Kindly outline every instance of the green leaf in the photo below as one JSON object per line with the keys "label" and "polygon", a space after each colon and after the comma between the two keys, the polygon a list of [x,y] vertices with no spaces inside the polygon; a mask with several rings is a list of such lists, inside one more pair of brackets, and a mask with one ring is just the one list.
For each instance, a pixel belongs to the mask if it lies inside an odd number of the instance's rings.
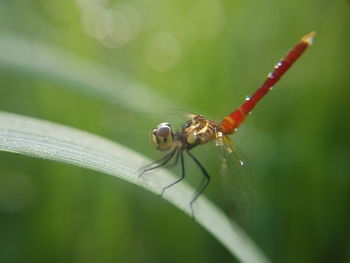
{"label": "green leaf", "polygon": [[[72,128],[36,119],[4,112],[0,112],[0,150],[21,154],[33,157],[56,161],[90,169],[118,177],[135,184],[155,193],[159,194],[164,186],[174,181],[175,177],[167,171],[162,169],[157,170],[150,176],[145,175],[139,178],[140,167],[151,161],[139,154],[116,143],[92,134]],[[243,231],[212,203],[202,195],[194,204],[195,220],[205,228],[237,258],[242,262],[270,262]],[[194,190],[185,183],[181,183],[165,192],[164,198],[187,214],[191,215],[189,204]]]}
{"label": "green leaf", "polygon": [[152,114],[170,110],[176,108],[182,108],[178,104],[176,105],[165,97],[155,93],[148,87],[116,69],[112,68],[92,62],[65,51],[61,49],[55,48],[47,44],[28,40],[9,35],[10,36],[2,35],[0,38],[0,68],[7,70],[13,70],[17,73],[20,72],[30,75],[38,75],[41,79],[45,78],[51,81],[63,83],[62,87],[91,95],[119,105],[132,110],[133,111]]}

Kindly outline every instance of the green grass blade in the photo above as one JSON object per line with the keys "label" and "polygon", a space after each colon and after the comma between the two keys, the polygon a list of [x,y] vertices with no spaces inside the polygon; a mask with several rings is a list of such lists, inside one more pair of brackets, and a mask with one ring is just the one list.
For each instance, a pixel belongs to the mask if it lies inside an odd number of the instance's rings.
{"label": "green grass blade", "polygon": [[[159,194],[164,186],[174,181],[174,177],[168,171],[159,169],[150,176],[143,176],[139,178],[139,167],[150,162],[146,158],[116,143],[92,134],[72,128],[36,119],[4,112],[0,112],[0,150],[70,164],[90,169],[121,178],[155,193]],[[269,262],[256,246],[236,224],[231,222],[216,206],[202,195],[195,203],[195,219],[216,238],[237,258],[242,262]],[[194,190],[183,182],[167,191],[164,198],[187,214],[191,214],[189,204]]]}
{"label": "green grass blade", "polygon": [[65,89],[72,89],[95,96],[127,108],[133,111],[151,113],[157,113],[170,110],[176,108],[181,108],[181,106],[175,104],[166,98],[154,92],[145,85],[140,83],[131,77],[115,69],[89,61],[62,50],[53,47],[46,44],[16,37],[15,36],[0,36],[0,66],[4,70],[10,70],[36,76],[40,78],[45,78],[51,81],[62,82]]}

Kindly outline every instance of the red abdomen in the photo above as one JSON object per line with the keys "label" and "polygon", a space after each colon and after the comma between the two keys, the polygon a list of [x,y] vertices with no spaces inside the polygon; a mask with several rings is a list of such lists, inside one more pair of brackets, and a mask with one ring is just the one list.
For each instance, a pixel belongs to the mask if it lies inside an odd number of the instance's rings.
{"label": "red abdomen", "polygon": [[265,81],[257,91],[249,98],[238,108],[230,114],[225,117],[221,122],[221,126],[223,133],[228,134],[232,134],[243,122],[245,118],[249,113],[255,106],[268,92],[272,87],[284,74],[292,65],[303,53],[306,49],[306,48],[312,44],[315,33],[311,32],[303,37],[286,56],[283,60],[276,65],[274,71],[270,73]]}

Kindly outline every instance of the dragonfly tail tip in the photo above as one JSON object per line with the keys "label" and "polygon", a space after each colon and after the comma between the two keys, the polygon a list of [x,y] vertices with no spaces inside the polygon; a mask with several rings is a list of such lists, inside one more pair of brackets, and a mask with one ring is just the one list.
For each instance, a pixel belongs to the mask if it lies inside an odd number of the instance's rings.
{"label": "dragonfly tail tip", "polygon": [[314,40],[314,38],[316,34],[316,33],[317,32],[313,31],[309,33],[302,38],[302,41],[308,44],[308,45],[312,45]]}

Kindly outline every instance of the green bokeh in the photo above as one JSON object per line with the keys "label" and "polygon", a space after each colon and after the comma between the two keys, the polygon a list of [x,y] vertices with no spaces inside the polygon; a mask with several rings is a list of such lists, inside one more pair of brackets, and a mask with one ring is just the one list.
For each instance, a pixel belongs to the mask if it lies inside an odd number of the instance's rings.
{"label": "green bokeh", "polygon": [[[43,0],[39,1],[3,0],[0,4],[0,42],[10,37],[46,45],[76,57],[123,72],[160,95],[166,97],[179,107],[173,110],[195,110],[218,120],[231,111],[258,87],[274,64],[306,33],[315,30],[317,34],[314,44],[267,97],[262,101],[236,135],[232,136],[249,160],[255,183],[253,194],[255,206],[248,233],[273,262],[350,262],[350,166],[349,133],[350,3],[344,0],[239,1],[162,1],[158,0],[142,1],[75,1]],[[32,159],[7,153],[0,153],[0,262],[235,262],[227,251],[213,237],[180,211],[156,196],[126,182],[90,171],[53,162]],[[77,91],[74,84],[47,77],[45,72],[35,74],[28,69],[9,65],[0,59],[0,110],[36,117],[71,126],[109,138],[153,158],[159,158],[149,141],[149,132],[157,122],[158,116],[148,116],[90,93]],[[218,167],[214,160],[215,154],[204,147],[195,151],[213,176],[213,184],[206,193],[214,198],[219,189]],[[188,161],[188,172],[194,177],[201,175]],[[40,59],[45,59],[45,54],[32,53]],[[94,28],[99,39],[89,35]],[[0,54],[9,52],[3,49]]]}

